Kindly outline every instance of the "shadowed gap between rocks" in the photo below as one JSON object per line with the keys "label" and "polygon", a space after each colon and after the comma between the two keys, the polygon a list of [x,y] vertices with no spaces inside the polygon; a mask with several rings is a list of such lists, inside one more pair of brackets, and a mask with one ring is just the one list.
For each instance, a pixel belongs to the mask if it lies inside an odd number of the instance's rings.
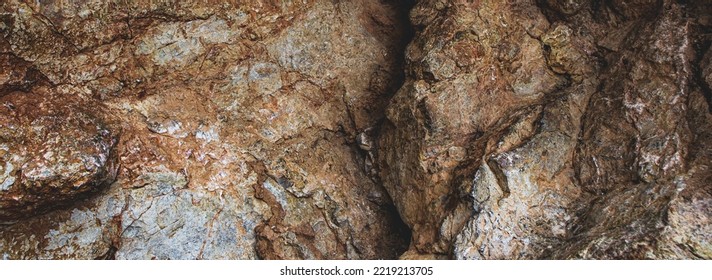
{"label": "shadowed gap between rocks", "polygon": [[[409,18],[409,13],[418,0],[381,0],[384,2],[388,2],[397,7],[398,14],[396,17],[400,24],[403,28],[401,36],[397,38],[382,38],[380,39],[395,40],[392,44],[396,47],[399,55],[396,59],[400,70],[392,79],[393,86],[388,91],[385,97],[385,105],[380,112],[376,113],[381,117],[377,122],[375,126],[363,132],[356,138],[367,137],[372,143],[377,143],[380,136],[380,132],[385,120],[385,108],[390,104],[390,100],[403,85],[406,79],[406,67],[405,54],[407,46],[412,40],[415,34],[415,30]],[[363,158],[365,164],[361,166],[367,169],[369,165],[373,166],[375,170],[363,170],[367,173],[371,173],[371,178],[388,197],[389,204],[385,206],[385,210],[389,215],[388,219],[393,223],[399,239],[403,241],[402,244],[397,244],[395,248],[389,248],[397,253],[393,258],[397,258],[408,250],[412,236],[412,231],[402,219],[398,210],[384,186],[379,176],[382,166],[378,166],[377,162],[372,161],[378,156],[373,154],[378,151],[377,146],[367,150],[363,148],[362,139],[357,139],[353,146],[355,151]]]}

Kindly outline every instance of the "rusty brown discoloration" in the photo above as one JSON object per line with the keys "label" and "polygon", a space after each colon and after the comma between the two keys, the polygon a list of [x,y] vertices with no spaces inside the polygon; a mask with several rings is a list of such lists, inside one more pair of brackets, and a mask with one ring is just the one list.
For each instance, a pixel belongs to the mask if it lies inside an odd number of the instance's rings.
{"label": "rusty brown discoloration", "polygon": [[[406,82],[390,102],[377,147],[381,177],[406,223],[414,230],[407,258],[437,254],[469,259],[592,258],[708,258],[710,236],[691,227],[709,228],[710,212],[702,208],[710,199],[698,182],[705,179],[700,161],[709,160],[709,151],[692,142],[709,133],[708,109],[695,107],[709,89],[698,81],[708,77],[694,61],[710,61],[703,58],[711,42],[705,31],[712,26],[704,0],[681,3],[673,1],[435,1],[419,1],[409,16],[418,30],[406,53]],[[695,201],[682,201],[674,186],[695,194]],[[668,215],[677,217],[675,224],[666,220]],[[698,218],[682,218],[695,211]]]}
{"label": "rusty brown discoloration", "polygon": [[[88,193],[95,193],[115,180],[119,164],[116,149],[120,129],[106,117],[105,113],[95,108],[87,109],[78,106],[82,101],[61,90],[38,88],[28,92],[14,92],[0,97],[0,104],[6,104],[0,108],[0,144],[3,148],[3,155],[0,159],[4,167],[3,188],[0,194],[0,218],[3,222],[12,221],[54,208],[77,199]],[[62,97],[61,101],[52,100]]]}
{"label": "rusty brown discoloration", "polygon": [[711,8],[704,0],[564,1],[425,0],[305,1],[5,1],[0,4],[0,224],[0,258],[158,259],[312,259],[455,258],[474,259],[543,258],[712,258],[709,174],[712,93]]}

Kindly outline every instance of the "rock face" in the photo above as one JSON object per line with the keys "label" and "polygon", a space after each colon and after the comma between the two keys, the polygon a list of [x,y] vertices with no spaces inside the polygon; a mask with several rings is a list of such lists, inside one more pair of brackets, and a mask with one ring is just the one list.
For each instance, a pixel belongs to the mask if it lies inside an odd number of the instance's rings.
{"label": "rock face", "polygon": [[[0,97],[0,103],[5,104],[0,109],[0,172],[0,219],[6,222],[31,215],[44,208],[70,201],[85,193],[96,191],[101,187],[111,183],[116,177],[118,156],[115,147],[117,143],[116,129],[112,128],[99,117],[100,112],[90,111],[92,107],[72,98],[71,89],[64,93],[47,92],[44,88],[27,93],[16,92]],[[57,91],[65,90],[58,86]]]}
{"label": "rock face", "polygon": [[683,4],[672,1],[611,1],[604,4],[593,1],[418,1],[410,16],[418,31],[406,54],[407,81],[392,100],[378,141],[382,179],[408,226],[413,230],[412,243],[404,258],[451,257],[461,259],[609,258],[710,258],[710,222],[710,129],[709,88],[705,80],[710,58],[702,58],[711,41],[702,33],[710,31],[709,5],[693,1]]}
{"label": "rock face", "polygon": [[359,135],[366,138],[383,116],[383,109],[402,81],[402,51],[408,40],[407,4],[394,1],[245,1],[221,4],[130,1],[45,1],[3,1],[0,7],[1,99],[0,118],[0,222],[0,254],[3,258],[232,259],[288,259],[317,258],[328,259],[395,258],[407,248],[409,234],[372,168],[373,157],[356,143]]}
{"label": "rock face", "polygon": [[712,8],[705,0],[577,1],[542,0],[504,1],[419,0],[309,1],[230,1],[213,4],[202,1],[6,1],[0,8],[0,259],[427,259],[712,258],[712,113],[712,36]]}

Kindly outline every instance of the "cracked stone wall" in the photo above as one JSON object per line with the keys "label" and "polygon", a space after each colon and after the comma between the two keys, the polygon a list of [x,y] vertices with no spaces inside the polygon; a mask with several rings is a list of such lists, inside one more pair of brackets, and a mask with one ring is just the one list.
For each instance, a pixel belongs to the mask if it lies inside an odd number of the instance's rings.
{"label": "cracked stone wall", "polygon": [[0,259],[393,259],[712,259],[712,114],[712,6],[709,1],[637,0],[585,1],[541,0],[497,1],[493,0],[235,1],[40,1],[6,0],[0,4]]}

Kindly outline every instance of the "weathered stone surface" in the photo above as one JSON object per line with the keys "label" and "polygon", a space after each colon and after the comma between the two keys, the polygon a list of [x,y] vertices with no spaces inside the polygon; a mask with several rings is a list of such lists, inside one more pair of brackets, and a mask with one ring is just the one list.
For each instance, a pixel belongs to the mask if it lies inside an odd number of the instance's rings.
{"label": "weathered stone surface", "polygon": [[[426,253],[448,254],[459,229],[467,223],[473,213],[472,192],[486,191],[473,189],[473,177],[483,161],[488,162],[490,174],[495,181],[506,180],[506,168],[519,168],[513,158],[490,156],[494,152],[501,153],[518,146],[531,137],[542,114],[541,105],[561,94],[561,89],[570,83],[569,78],[548,68],[541,38],[550,26],[536,6],[529,4],[508,4],[484,1],[476,5],[452,2],[449,7],[440,9],[428,1],[418,2],[412,15],[415,23],[425,26],[409,47],[407,55],[410,77],[394,98],[387,115],[388,119],[380,138],[382,170],[383,179],[404,219],[412,228],[414,233],[411,249]],[[481,196],[496,202],[513,194],[512,202],[519,204],[517,190],[503,181],[498,186]],[[464,50],[475,54],[470,61],[459,61]],[[553,48],[571,43],[562,39]],[[522,129],[507,133],[512,125]],[[518,223],[517,217],[504,222]],[[512,204],[511,211],[517,211],[518,206]],[[527,191],[523,196],[532,196],[531,191]]]}
{"label": "weathered stone surface", "polygon": [[[408,33],[405,4],[394,1],[240,1],[216,5],[205,3],[159,3],[140,1],[49,2],[5,1],[2,5],[2,52],[9,55],[2,77],[3,89],[26,89],[35,70],[52,91],[65,85],[76,90],[62,96],[18,93],[2,97],[8,99],[44,100],[48,107],[63,106],[64,98],[73,98],[75,107],[65,108],[56,121],[68,121],[85,110],[104,108],[121,126],[121,137],[108,159],[117,159],[120,166],[116,182],[100,193],[53,212],[6,225],[0,229],[0,252],[4,258],[231,259],[286,259],[319,258],[332,259],[395,258],[407,248],[408,237],[394,207],[370,167],[374,157],[357,145],[357,136],[377,125],[389,98],[397,88],[402,77],[401,55]],[[58,162],[56,169],[64,168],[56,187],[69,190],[74,180],[95,175],[76,174],[68,163]],[[85,128],[65,125],[62,137],[70,137]],[[49,188],[55,183],[33,179],[37,188]],[[49,148],[56,153],[73,148],[67,143]],[[11,211],[3,195],[1,211]],[[19,128],[31,130],[30,122],[17,124]],[[55,203],[48,198],[37,198],[45,203]],[[102,181],[115,177],[104,174]]]}
{"label": "weathered stone surface", "polygon": [[421,0],[309,1],[237,1],[216,3],[163,1],[6,1],[0,4],[0,160],[0,257],[4,259],[437,259],[642,259],[712,259],[712,113],[712,36],[712,8],[707,1],[634,0],[590,1],[549,0],[499,1]]}
{"label": "weathered stone surface", "polygon": [[54,91],[44,88],[34,89],[30,92],[13,92],[0,97],[0,142],[0,221],[5,223],[35,214],[40,211],[71,201],[86,193],[96,192],[114,181],[118,168],[118,156],[115,148],[118,141],[118,128],[107,123],[102,112],[98,111],[89,104],[83,104],[77,99],[72,97],[74,89],[67,87],[57,87]]}
{"label": "weathered stone surface", "polygon": [[435,254],[462,259],[605,258],[709,258],[710,238],[705,229],[710,227],[709,194],[709,110],[702,94],[710,95],[694,72],[700,69],[704,81],[706,60],[701,58],[710,42],[704,33],[710,26],[701,3],[680,4],[672,1],[614,1],[599,3],[580,1],[418,1],[410,16],[418,31],[407,52],[407,79],[387,109],[387,117],[378,142],[382,179],[413,235],[409,250],[402,258],[418,258]]}

